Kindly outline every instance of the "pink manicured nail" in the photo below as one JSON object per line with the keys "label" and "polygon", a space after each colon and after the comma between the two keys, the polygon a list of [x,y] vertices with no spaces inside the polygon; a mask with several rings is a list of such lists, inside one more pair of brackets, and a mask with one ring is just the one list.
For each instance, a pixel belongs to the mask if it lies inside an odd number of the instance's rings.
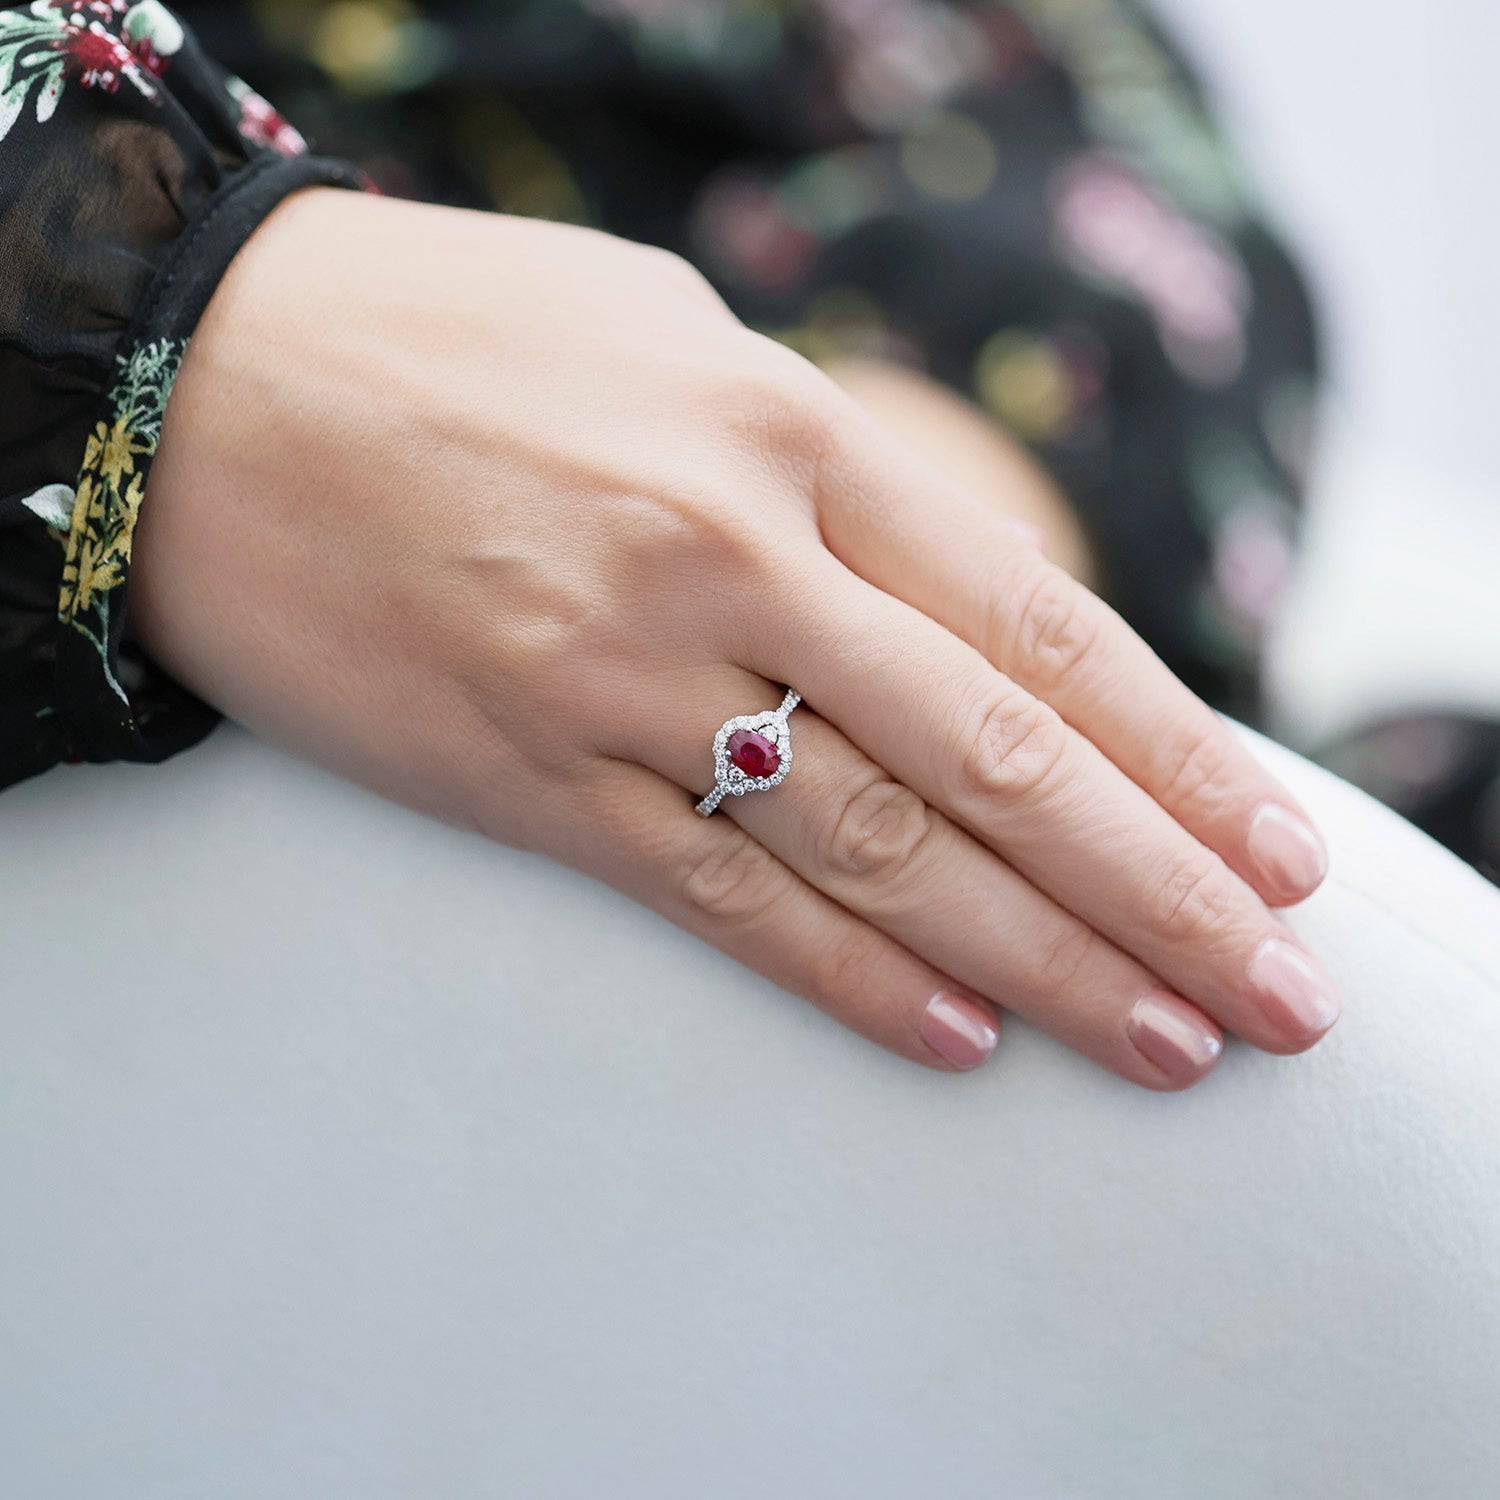
{"label": "pink manicured nail", "polygon": [[1341,1013],[1341,1007],[1330,983],[1312,958],[1286,939],[1270,938],[1259,946],[1249,966],[1249,978],[1277,1027],[1300,1038],[1320,1036],[1332,1026]]}
{"label": "pink manicured nail", "polygon": [[1266,886],[1281,900],[1294,900],[1304,898],[1322,881],[1327,869],[1327,852],[1319,836],[1304,820],[1278,805],[1270,802],[1260,805],[1251,823],[1247,843],[1249,855]]}
{"label": "pink manicured nail", "polygon": [[992,1015],[976,1002],[949,992],[939,992],[928,1002],[919,1030],[923,1040],[937,1053],[956,1068],[967,1070],[977,1067],[987,1059],[996,1046],[998,1034]]}
{"label": "pink manicured nail", "polygon": [[1222,1037],[1185,1003],[1166,996],[1148,995],[1137,1001],[1127,1020],[1127,1033],[1138,1052],[1175,1082],[1185,1084],[1194,1081],[1210,1068],[1222,1052]]}

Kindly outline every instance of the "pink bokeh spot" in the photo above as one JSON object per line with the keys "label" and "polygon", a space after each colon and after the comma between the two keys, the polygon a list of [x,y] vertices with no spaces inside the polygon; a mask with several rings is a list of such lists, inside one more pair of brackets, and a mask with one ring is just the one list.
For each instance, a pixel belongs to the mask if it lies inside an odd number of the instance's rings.
{"label": "pink bokeh spot", "polygon": [[816,249],[817,241],[811,233],[792,222],[780,197],[766,183],[743,177],[725,177],[708,185],[700,199],[694,215],[694,237],[711,261],[759,285],[773,289],[793,284]]}
{"label": "pink bokeh spot", "polygon": [[1238,614],[1261,627],[1268,623],[1286,588],[1291,569],[1292,553],[1289,538],[1271,516],[1260,509],[1247,507],[1228,516],[1215,541],[1213,560],[1214,581],[1221,594]]}
{"label": "pink bokeh spot", "polygon": [[1237,375],[1245,353],[1245,313],[1249,296],[1247,275],[1232,248],[1208,230],[1189,221],[1160,199],[1124,164],[1089,155],[1067,166],[1055,185],[1056,228],[1068,251],[1088,270],[1129,287],[1147,305],[1159,327],[1167,354],[1192,378],[1206,384],[1221,384]]}

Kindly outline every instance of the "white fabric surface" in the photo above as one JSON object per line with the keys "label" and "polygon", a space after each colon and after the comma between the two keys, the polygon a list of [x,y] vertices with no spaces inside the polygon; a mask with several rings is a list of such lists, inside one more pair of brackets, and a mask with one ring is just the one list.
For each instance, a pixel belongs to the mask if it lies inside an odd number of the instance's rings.
{"label": "white fabric surface", "polygon": [[1277,753],[1333,840],[1332,882],[1296,918],[1345,986],[1349,1015],[1314,1054],[1282,1061],[1233,1045],[1208,1084],[1182,1097],[1136,1092],[1013,1022],[987,1068],[956,1079],[889,1058],[600,886],[403,812],[228,730],[167,767],[62,770],[0,796],[5,956],[0,1058],[0,1493],[32,1500],[266,1500],[270,1497],[778,1500],[1241,1500],[1479,1500],[1500,1490],[1500,896],[1444,853],[1348,788]]}

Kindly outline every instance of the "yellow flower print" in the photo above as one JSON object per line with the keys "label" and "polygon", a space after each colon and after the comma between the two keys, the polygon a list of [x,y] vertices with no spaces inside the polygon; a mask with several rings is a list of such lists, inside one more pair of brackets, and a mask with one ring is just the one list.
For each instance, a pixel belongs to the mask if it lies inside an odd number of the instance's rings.
{"label": "yellow flower print", "polygon": [[122,581],[122,559],[120,551],[113,543],[106,543],[94,536],[84,536],[75,562],[71,561],[64,567],[63,594],[69,599],[68,618],[73,618],[91,608],[98,597],[106,594]]}
{"label": "yellow flower print", "polygon": [[100,450],[96,460],[98,471],[112,490],[118,491],[124,478],[135,472],[135,456],[150,452],[150,446],[142,442],[132,428],[128,416],[119,416],[107,433],[102,422],[97,426],[97,440]]}
{"label": "yellow flower print", "polygon": [[86,529],[91,512],[97,516],[98,508],[95,497],[96,485],[93,475],[85,473],[81,478],[75,493],[68,539],[70,550],[75,538],[81,536]]}
{"label": "yellow flower print", "polygon": [[101,508],[97,501],[97,487],[94,475],[85,473],[80,479],[74,500],[70,528],[64,540],[65,560],[59,602],[59,614],[66,619],[73,620],[80,608],[78,589],[80,561],[87,544],[91,522],[99,521]]}
{"label": "yellow flower print", "polygon": [[131,478],[122,498],[122,517],[123,523],[118,546],[118,553],[123,560],[128,563],[131,553],[131,544],[143,497],[143,477],[138,473]]}
{"label": "yellow flower print", "polygon": [[121,582],[129,561],[134,527],[143,495],[143,477],[135,468],[136,456],[151,453],[151,444],[142,442],[128,420],[121,416],[111,426],[100,421],[86,444],[84,468],[79,480],[66,547],[66,557],[59,598],[59,613],[64,619],[75,620]]}
{"label": "yellow flower print", "polygon": [[165,404],[181,358],[182,342],[162,340],[137,347],[129,357],[120,357],[120,379],[110,395],[112,411],[88,433],[68,524],[55,532],[65,549],[57,613],[92,642],[109,672],[111,594],[124,584],[130,561],[134,530],[142,502],[150,461],[156,450]]}

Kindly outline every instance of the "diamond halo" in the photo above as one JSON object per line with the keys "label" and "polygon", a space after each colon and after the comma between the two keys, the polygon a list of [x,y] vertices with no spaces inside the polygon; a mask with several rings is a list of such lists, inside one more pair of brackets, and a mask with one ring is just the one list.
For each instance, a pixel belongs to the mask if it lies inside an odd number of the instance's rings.
{"label": "diamond halo", "polygon": [[[796,691],[788,689],[780,706],[776,710],[730,718],[719,728],[713,743],[715,774],[715,788],[697,804],[696,811],[705,818],[715,811],[725,796],[741,796],[747,793],[769,790],[782,782],[790,772],[793,756],[788,716],[802,699]],[[732,760],[729,745],[730,739],[739,731],[749,731],[767,741],[776,758],[774,770],[767,776],[750,775]]]}

